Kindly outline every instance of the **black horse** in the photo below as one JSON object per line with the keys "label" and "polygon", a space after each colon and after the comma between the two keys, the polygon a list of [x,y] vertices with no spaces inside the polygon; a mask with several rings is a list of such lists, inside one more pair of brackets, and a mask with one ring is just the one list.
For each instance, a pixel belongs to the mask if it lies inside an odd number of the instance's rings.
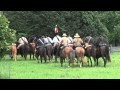
{"label": "black horse", "polygon": [[[29,44],[25,43],[22,45],[21,46],[18,50],[17,48],[17,54],[20,54],[26,61],[27,57],[27,56],[29,52]],[[16,42],[16,46],[20,45],[18,44],[20,43]]]}
{"label": "black horse", "polygon": [[104,62],[104,67],[106,67],[106,65],[107,61],[111,62],[109,51],[109,47],[107,46],[99,46],[101,47],[96,47],[96,55],[97,65],[98,67],[98,60],[101,56]]}
{"label": "black horse", "polygon": [[60,44],[58,42],[53,48],[53,50],[55,58],[55,62],[57,62],[57,59],[60,55],[59,56],[60,52]]}
{"label": "black horse", "polygon": [[49,62],[52,60],[53,56],[53,48],[52,44],[47,45],[45,46],[46,50],[46,55],[48,56]]}

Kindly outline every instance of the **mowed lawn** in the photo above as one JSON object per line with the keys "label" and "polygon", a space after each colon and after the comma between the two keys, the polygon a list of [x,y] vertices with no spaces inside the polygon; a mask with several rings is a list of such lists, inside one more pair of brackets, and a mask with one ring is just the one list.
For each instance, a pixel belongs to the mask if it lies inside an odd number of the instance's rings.
{"label": "mowed lawn", "polygon": [[[112,63],[108,62],[106,67],[107,68],[103,67],[103,61],[101,57],[99,60],[99,66],[97,67],[89,67],[86,65],[83,66],[85,67],[80,68],[79,65],[78,66],[76,62],[74,68],[68,68],[68,62],[66,61],[63,65],[63,67],[61,67],[59,61],[58,63],[54,63],[55,60],[53,59],[51,63],[48,60],[47,63],[44,63],[44,60],[42,64],[37,62],[36,60],[30,60],[28,55],[28,61],[22,60],[21,56],[18,56],[18,60],[16,62],[10,59],[9,56],[7,56],[2,60],[0,62],[0,78],[20,79],[120,79],[120,53],[111,53],[111,62]],[[94,65],[94,61],[92,59],[93,63]]]}

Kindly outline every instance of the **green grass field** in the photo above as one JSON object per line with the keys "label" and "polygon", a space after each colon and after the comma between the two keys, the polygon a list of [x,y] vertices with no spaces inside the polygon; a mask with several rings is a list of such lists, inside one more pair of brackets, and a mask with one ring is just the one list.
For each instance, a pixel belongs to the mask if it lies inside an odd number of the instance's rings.
{"label": "green grass field", "polygon": [[[60,63],[54,63],[54,59],[50,64],[47,60],[47,63],[37,63],[37,61],[35,60],[30,60],[24,61],[19,55],[18,57],[18,61],[16,61],[16,62],[12,60],[7,56],[6,55],[5,59],[0,61],[0,78],[5,79],[9,78],[12,79],[120,79],[120,53],[112,53],[111,56],[111,62],[107,63],[106,69],[104,66],[103,68],[103,61],[100,57],[99,62],[99,66],[97,67],[89,67],[85,65],[83,65],[85,66],[81,68],[80,69],[76,62],[75,65],[77,65],[73,68],[69,67],[71,68],[66,67],[68,66],[67,60],[63,65],[63,67],[60,66]],[[28,58],[29,60],[29,55]],[[93,63],[94,65],[94,62]]]}

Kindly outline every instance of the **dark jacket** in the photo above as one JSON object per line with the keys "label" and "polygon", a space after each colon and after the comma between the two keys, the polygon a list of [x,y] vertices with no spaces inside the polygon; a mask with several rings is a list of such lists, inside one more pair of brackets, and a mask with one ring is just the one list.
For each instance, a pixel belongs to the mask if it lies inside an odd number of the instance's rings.
{"label": "dark jacket", "polygon": [[37,47],[38,48],[44,45],[44,40],[40,38],[39,38],[36,43]]}

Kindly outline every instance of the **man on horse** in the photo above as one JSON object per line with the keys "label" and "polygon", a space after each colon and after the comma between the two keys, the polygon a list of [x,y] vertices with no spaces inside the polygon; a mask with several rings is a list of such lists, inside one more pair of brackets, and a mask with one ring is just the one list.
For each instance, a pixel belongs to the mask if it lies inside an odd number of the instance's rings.
{"label": "man on horse", "polygon": [[65,33],[61,36],[63,36],[60,41],[60,45],[61,47],[60,48],[62,49],[67,46],[68,46],[68,39],[66,33]]}
{"label": "man on horse", "polygon": [[69,33],[68,38],[68,45],[73,47],[73,39],[70,35]]}
{"label": "man on horse", "polygon": [[43,40],[42,36],[39,36],[36,42],[36,49],[38,49],[40,47],[44,46],[44,38]]}
{"label": "man on horse", "polygon": [[17,47],[18,50],[22,45],[27,44],[28,44],[28,41],[26,37],[22,36],[21,39],[20,37],[18,41],[19,45]]}
{"label": "man on horse", "polygon": [[55,35],[53,39],[53,42],[54,46],[53,44],[54,50],[55,57],[56,56],[58,56],[60,43],[61,38],[58,33],[55,33]]}
{"label": "man on horse", "polygon": [[79,34],[77,32],[74,36],[73,43],[73,49],[75,50],[76,47],[82,47],[83,40],[81,39]]}
{"label": "man on horse", "polygon": [[96,44],[98,47],[103,46],[105,46],[106,45],[104,37],[101,35],[100,35],[97,40]]}
{"label": "man on horse", "polygon": [[59,43],[61,39],[61,37],[57,34],[59,33],[55,34],[55,37],[53,38],[54,48],[58,43],[59,45]]}

